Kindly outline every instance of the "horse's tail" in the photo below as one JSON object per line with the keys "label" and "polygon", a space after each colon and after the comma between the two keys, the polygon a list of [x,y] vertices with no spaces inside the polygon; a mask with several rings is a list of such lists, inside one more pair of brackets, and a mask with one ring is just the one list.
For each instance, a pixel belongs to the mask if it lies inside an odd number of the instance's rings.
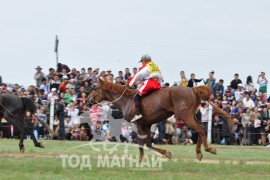
{"label": "horse's tail", "polygon": [[201,100],[208,101],[210,98],[211,91],[209,87],[207,86],[197,86],[199,87],[194,87],[193,90],[195,93],[200,104]]}
{"label": "horse's tail", "polygon": [[52,134],[55,138],[57,135],[57,133],[50,129],[49,125],[42,120],[38,118],[36,119],[47,129],[50,134]]}
{"label": "horse's tail", "polygon": [[212,106],[215,113],[217,113],[218,116],[220,116],[227,121],[229,125],[230,131],[232,131],[234,124],[233,120],[230,115],[215,105],[210,101],[209,102]]}
{"label": "horse's tail", "polygon": [[21,98],[23,105],[23,110],[26,111],[30,111],[33,115],[36,111],[36,107],[34,103],[31,99],[23,97]]}

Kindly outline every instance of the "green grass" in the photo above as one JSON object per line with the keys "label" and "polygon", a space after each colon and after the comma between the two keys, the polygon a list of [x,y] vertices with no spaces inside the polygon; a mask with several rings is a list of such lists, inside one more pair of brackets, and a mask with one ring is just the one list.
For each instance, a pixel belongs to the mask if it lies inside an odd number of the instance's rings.
{"label": "green grass", "polygon": [[[32,141],[25,141],[25,145],[26,149],[24,154],[19,154],[18,140],[4,140],[0,139],[0,179],[88,179],[150,179],[160,179],[164,180],[169,179],[226,179],[230,178],[237,179],[252,179],[256,178],[263,179],[269,179],[270,173],[270,164],[266,164],[270,161],[270,148],[258,146],[254,147],[242,146],[222,146],[214,145],[218,151],[218,155],[213,155],[203,151],[204,158],[202,162],[195,161],[195,146],[186,146],[182,145],[176,146],[158,146],[170,150],[173,154],[173,159],[162,163],[162,170],[132,170],[128,167],[118,168],[119,167],[105,168],[100,168],[96,167],[98,154],[107,154],[104,150],[99,153],[92,150],[89,145],[77,148],[64,152],[64,151],[76,146],[87,144],[86,142],[56,141],[42,141],[46,149],[34,148]],[[80,168],[69,168],[71,167],[62,168],[62,160],[59,154],[65,154],[90,155],[93,166],[91,171],[86,169],[80,170]],[[128,155],[137,155],[140,151],[135,147],[130,147]],[[124,146],[120,146],[114,153],[121,157],[124,151]],[[255,164],[245,164],[248,162],[255,162]],[[114,147],[111,143],[107,148]],[[98,145],[94,146],[100,148],[104,146]],[[145,154],[152,154],[149,151]],[[238,164],[231,164],[235,162]]]}

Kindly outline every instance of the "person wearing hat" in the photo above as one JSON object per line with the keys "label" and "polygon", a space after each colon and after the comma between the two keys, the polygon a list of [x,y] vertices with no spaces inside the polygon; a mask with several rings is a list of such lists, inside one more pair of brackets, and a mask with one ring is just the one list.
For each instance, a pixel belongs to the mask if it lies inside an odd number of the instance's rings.
{"label": "person wearing hat", "polygon": [[110,75],[112,71],[111,69],[108,69],[107,72],[108,75]]}
{"label": "person wearing hat", "polygon": [[242,83],[240,83],[238,84],[238,88],[235,92],[234,95],[236,100],[240,99],[240,94],[244,94],[243,86]]}
{"label": "person wearing hat", "polygon": [[66,87],[68,83],[69,85],[69,79],[67,75],[65,75],[62,77],[62,81],[60,85],[59,86],[59,91],[63,93],[67,92],[66,91]]}
{"label": "person wearing hat", "polygon": [[36,81],[36,87],[38,87],[39,88],[42,83],[42,79],[47,77],[45,75],[42,71],[42,68],[39,66],[38,66],[35,68],[37,72],[34,74],[34,78]]}
{"label": "person wearing hat", "polygon": [[136,114],[132,120],[130,121],[132,122],[136,121],[142,117],[141,110],[141,101],[142,97],[150,93],[151,92],[161,88],[161,84],[163,80],[163,79],[160,68],[153,62],[152,63],[151,57],[147,54],[146,54],[141,57],[140,63],[141,61],[142,65],[139,71],[127,82],[127,86],[131,87],[137,82],[143,80],[143,81],[140,87],[137,91],[134,97],[135,106],[136,110]]}

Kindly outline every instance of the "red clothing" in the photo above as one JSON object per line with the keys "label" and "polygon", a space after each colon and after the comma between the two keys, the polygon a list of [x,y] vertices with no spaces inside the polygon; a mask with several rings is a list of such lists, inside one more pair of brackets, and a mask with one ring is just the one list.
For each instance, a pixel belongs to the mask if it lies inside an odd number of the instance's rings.
{"label": "red clothing", "polygon": [[151,61],[151,62],[148,63],[143,65],[137,73],[128,81],[128,85],[131,86],[135,83],[143,80],[143,82],[137,91],[137,95],[138,94],[142,96],[147,94],[154,90],[161,89],[161,83],[163,79],[161,73],[160,69],[156,64]]}
{"label": "red clothing", "polygon": [[59,87],[59,91],[62,92],[66,93],[64,92],[66,92],[66,87],[69,82],[62,82]]}

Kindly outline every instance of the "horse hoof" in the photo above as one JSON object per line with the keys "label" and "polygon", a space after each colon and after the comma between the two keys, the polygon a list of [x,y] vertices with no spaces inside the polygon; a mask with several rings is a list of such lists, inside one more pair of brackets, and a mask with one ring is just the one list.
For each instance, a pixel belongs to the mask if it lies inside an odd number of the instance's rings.
{"label": "horse hoof", "polygon": [[23,146],[20,150],[21,153],[24,153],[25,152],[25,148]]}
{"label": "horse hoof", "polygon": [[40,148],[45,148],[43,144],[40,143]]}
{"label": "horse hoof", "polygon": [[206,150],[206,151],[212,153],[213,154],[217,154],[217,152],[216,148],[210,147],[207,149]]}
{"label": "horse hoof", "polygon": [[213,154],[217,154],[217,152],[216,148],[211,148],[211,151],[209,151]]}
{"label": "horse hoof", "polygon": [[164,153],[165,157],[167,157],[168,159],[172,159],[172,153],[170,151],[166,151],[165,155]]}
{"label": "horse hoof", "polygon": [[197,153],[197,158],[200,162],[202,160],[203,156],[203,154],[201,153]]}

